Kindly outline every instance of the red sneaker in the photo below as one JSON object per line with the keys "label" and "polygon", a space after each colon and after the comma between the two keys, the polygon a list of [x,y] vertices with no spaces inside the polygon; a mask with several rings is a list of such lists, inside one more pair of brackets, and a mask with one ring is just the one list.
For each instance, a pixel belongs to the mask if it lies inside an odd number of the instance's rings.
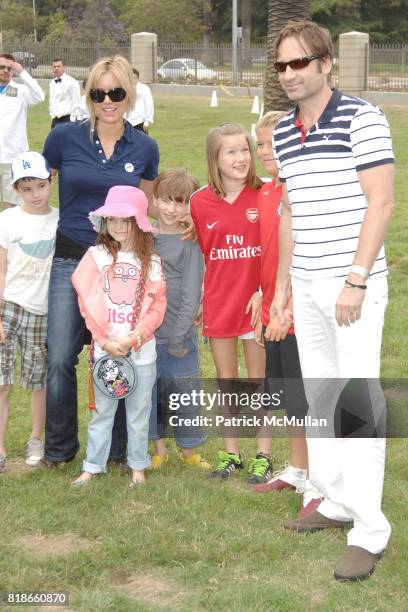
{"label": "red sneaker", "polygon": [[280,491],[284,489],[295,490],[296,488],[295,486],[289,483],[278,478],[277,480],[273,479],[265,483],[256,484],[250,487],[253,492],[262,493],[273,491]]}
{"label": "red sneaker", "polygon": [[304,506],[303,503],[298,513],[298,516],[302,518],[307,516],[311,514],[317,510],[323,500],[321,497],[312,499]]}

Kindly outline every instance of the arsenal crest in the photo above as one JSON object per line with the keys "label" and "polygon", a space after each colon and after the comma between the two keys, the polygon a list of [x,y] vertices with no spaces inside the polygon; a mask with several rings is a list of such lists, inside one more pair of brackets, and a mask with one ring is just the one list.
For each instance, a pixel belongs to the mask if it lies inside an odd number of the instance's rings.
{"label": "arsenal crest", "polygon": [[250,208],[246,210],[246,216],[249,222],[250,221],[252,223],[258,222],[259,212],[257,208]]}

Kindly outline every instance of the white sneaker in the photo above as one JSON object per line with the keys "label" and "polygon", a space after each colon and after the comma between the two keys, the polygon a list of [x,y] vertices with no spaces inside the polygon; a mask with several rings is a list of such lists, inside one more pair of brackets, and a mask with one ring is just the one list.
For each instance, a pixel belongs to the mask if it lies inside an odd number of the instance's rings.
{"label": "white sneaker", "polygon": [[306,470],[305,470],[288,465],[288,466],[274,475],[268,482],[251,486],[251,490],[255,492],[263,493],[271,491],[280,491],[284,489],[295,489],[300,492],[304,490],[306,481]]}
{"label": "white sneaker", "polygon": [[31,438],[28,442],[26,446],[26,464],[30,466],[35,467],[40,462],[44,455],[44,446],[42,441],[38,438]]}

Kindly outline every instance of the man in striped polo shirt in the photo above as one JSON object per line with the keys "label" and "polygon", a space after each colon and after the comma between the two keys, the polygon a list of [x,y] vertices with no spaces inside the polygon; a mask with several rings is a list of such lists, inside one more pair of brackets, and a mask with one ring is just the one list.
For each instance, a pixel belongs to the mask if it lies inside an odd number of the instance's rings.
{"label": "man in striped polo shirt", "polygon": [[[382,112],[365,101],[331,89],[332,45],[329,32],[311,21],[289,23],[279,34],[275,43],[276,67],[281,85],[297,107],[280,121],[274,132],[273,141],[281,179],[285,184],[285,203],[280,225],[280,262],[275,296],[270,313],[283,322],[283,309],[292,290],[300,359],[311,415],[329,418],[329,426],[323,434],[308,430],[308,443],[310,479],[325,497],[315,514],[284,523],[285,528],[305,532],[334,527],[350,527],[347,550],[335,566],[334,575],[339,581],[368,578],[387,545],[391,528],[381,509],[385,454],[385,439],[377,436],[384,417],[385,404],[379,381],[382,328],[387,300],[387,271],[383,243],[393,208],[393,155],[388,123]],[[348,436],[335,425],[342,401],[354,422],[354,433]]]}

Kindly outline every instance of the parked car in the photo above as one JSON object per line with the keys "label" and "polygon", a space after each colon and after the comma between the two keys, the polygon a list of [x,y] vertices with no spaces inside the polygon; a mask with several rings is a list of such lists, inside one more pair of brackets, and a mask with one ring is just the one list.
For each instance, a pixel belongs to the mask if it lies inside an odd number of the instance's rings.
{"label": "parked car", "polygon": [[266,64],[267,62],[267,55],[263,55],[252,59],[252,63],[255,64]]}
{"label": "parked car", "polygon": [[158,68],[157,73],[160,78],[173,81],[182,81],[209,80],[214,81],[218,77],[217,72],[207,67],[200,61],[189,58],[175,58],[168,61]]}
{"label": "parked car", "polygon": [[38,66],[38,62],[34,54],[30,52],[26,51],[17,51],[12,53],[16,61],[25,67],[30,68],[35,68]]}

